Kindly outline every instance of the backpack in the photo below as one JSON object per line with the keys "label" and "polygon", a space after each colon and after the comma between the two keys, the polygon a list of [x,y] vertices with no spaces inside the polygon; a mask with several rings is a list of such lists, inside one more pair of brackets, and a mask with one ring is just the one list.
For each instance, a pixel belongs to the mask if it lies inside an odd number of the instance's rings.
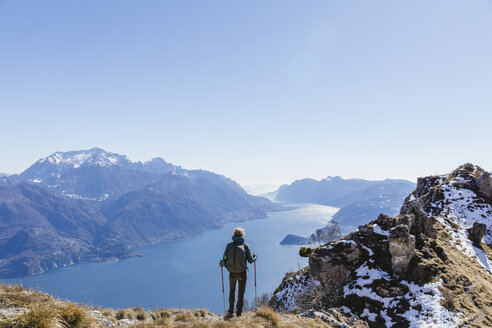
{"label": "backpack", "polygon": [[241,244],[235,243],[229,243],[226,248],[225,255],[226,253],[225,265],[226,269],[231,273],[240,273],[246,271],[246,256],[247,246],[241,242]]}

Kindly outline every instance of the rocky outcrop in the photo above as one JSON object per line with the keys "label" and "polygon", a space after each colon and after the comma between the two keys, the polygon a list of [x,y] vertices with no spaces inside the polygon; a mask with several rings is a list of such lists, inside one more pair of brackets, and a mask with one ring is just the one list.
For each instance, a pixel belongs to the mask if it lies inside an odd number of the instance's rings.
{"label": "rocky outcrop", "polygon": [[364,258],[363,253],[355,241],[351,240],[341,240],[323,247],[317,248],[309,258],[309,264],[313,278],[319,281],[323,284],[333,286],[334,289],[342,287],[349,279],[353,270],[361,264]]}
{"label": "rocky outcrop", "polygon": [[478,222],[474,222],[471,228],[468,229],[469,236],[472,242],[476,245],[480,245],[482,241],[483,236],[486,234],[487,230],[487,226],[483,223]]}
{"label": "rocky outcrop", "polygon": [[399,274],[403,274],[407,272],[409,264],[411,260],[415,254],[415,237],[412,235],[410,235],[410,226],[402,224],[397,226],[390,229],[388,241],[389,243],[389,249],[391,256],[392,268],[394,273]]}
{"label": "rocky outcrop", "polygon": [[[398,216],[392,217],[382,214],[375,220],[340,239],[318,247],[309,256],[309,267],[310,277],[319,283],[311,297],[320,300],[309,304],[312,308],[298,307],[294,310],[328,321],[332,320],[329,310],[336,308],[348,318],[354,315],[362,319],[371,327],[392,327],[425,326],[454,327],[467,321],[466,315],[457,313],[450,295],[466,303],[467,297],[480,298],[480,294],[466,296],[470,291],[471,279],[481,280],[481,293],[492,296],[492,285],[489,275],[492,269],[492,251],[488,245],[492,246],[492,185],[490,174],[478,167],[470,164],[465,164],[448,175],[418,178],[417,189],[406,198]],[[472,316],[473,311],[489,313],[492,318],[492,306],[476,303],[468,308],[477,307],[468,314]],[[481,326],[492,325],[492,320],[482,317]],[[466,273],[462,272],[464,263],[466,267]],[[276,293],[284,292],[281,287]]]}
{"label": "rocky outcrop", "polygon": [[492,180],[489,172],[483,172],[482,174],[475,179],[475,183],[480,193],[489,200],[492,200]]}

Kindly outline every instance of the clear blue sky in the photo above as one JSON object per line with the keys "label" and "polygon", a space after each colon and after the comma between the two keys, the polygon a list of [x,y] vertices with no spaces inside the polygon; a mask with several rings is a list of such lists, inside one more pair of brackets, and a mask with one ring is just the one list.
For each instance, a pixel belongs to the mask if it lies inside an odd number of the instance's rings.
{"label": "clear blue sky", "polygon": [[377,179],[389,177],[414,179],[418,176],[447,172],[465,162],[473,162],[492,171],[492,1],[366,1],[263,1],[142,1],[106,0],[62,1],[0,1],[0,172],[19,173],[35,161],[54,152],[98,147],[128,155],[131,160],[145,160],[158,156],[186,168],[202,168],[226,175],[244,184],[261,182],[282,183],[305,177],[321,178],[331,175]]}

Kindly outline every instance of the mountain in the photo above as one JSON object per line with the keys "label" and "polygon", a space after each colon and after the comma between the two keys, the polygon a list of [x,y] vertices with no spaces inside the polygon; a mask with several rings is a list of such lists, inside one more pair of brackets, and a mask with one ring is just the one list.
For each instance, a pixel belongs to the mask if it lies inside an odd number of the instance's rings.
{"label": "mountain", "polygon": [[64,152],[57,152],[45,158],[41,159],[20,174],[22,178],[34,183],[38,183],[54,192],[67,197],[84,200],[101,201],[117,198],[125,193],[142,187],[152,182],[158,176],[180,168],[168,163],[159,157],[146,162],[131,162],[126,156],[104,151],[98,147],[87,150]]}
{"label": "mountain", "polygon": [[357,231],[304,253],[309,254],[309,265],[299,271],[286,276],[270,301],[271,306],[279,311],[296,312],[326,320],[355,317],[362,319],[370,327],[492,327],[492,247],[492,180],[489,173],[472,164],[466,164],[447,175],[418,178],[417,187],[405,200],[398,215],[391,217],[383,214],[369,223],[359,227]]}
{"label": "mountain", "polygon": [[236,183],[230,179],[207,171],[197,170],[178,174],[174,172],[167,173],[154,182],[139,190],[127,193],[117,200],[109,202],[101,208],[101,212],[110,220],[98,236],[96,242],[100,245],[122,238],[136,246],[170,240],[187,236],[223,226],[226,222],[240,221],[265,217],[265,212],[278,210],[279,206],[272,203],[265,198],[252,196],[248,194]]}
{"label": "mountain", "polygon": [[402,204],[408,194],[415,188],[415,184],[403,180],[386,180],[385,182],[377,184],[360,191],[347,195],[347,205],[343,206],[332,218],[337,221],[342,225],[356,227],[367,222],[382,213],[392,216],[397,215]]}
{"label": "mountain", "polygon": [[366,188],[375,184],[374,182],[358,179],[350,179],[346,180],[338,177],[329,177],[320,181],[308,178],[295,181],[289,185],[282,185],[275,193],[275,200],[284,202],[297,203],[313,203],[338,207],[345,205],[344,197],[349,194]]}
{"label": "mountain", "polygon": [[[389,179],[381,181],[371,181],[359,179],[345,179],[337,176],[335,177],[329,177],[320,181],[312,179],[306,179],[298,180],[289,185],[282,185],[276,192],[275,200],[284,202],[299,203],[313,203],[337,207],[342,207],[358,201],[364,201],[371,198],[372,193],[376,192],[379,194],[387,194],[400,193],[404,190],[413,189],[416,185],[409,181]],[[377,189],[384,189],[382,193]]]}
{"label": "mountain", "polygon": [[106,223],[107,219],[91,207],[81,202],[70,200],[54,194],[38,186],[29,183],[12,181],[10,184],[5,181],[0,184],[0,277],[11,277],[24,276],[44,271],[48,269],[71,264],[82,261],[101,260],[92,244],[96,232]]}
{"label": "mountain", "polygon": [[263,218],[268,211],[282,211],[283,207],[264,198],[249,195],[235,182],[223,176],[202,170],[190,171],[170,164],[159,158],[143,163],[130,161],[124,156],[94,148],[89,150],[54,154],[38,161],[19,176],[0,177],[0,277],[20,277],[83,261],[111,260],[136,255],[134,249],[139,246],[182,238],[220,227],[229,222]]}
{"label": "mountain", "polygon": [[389,215],[396,215],[406,196],[415,188],[415,184],[409,181],[388,179],[381,181],[370,181],[359,179],[343,179],[340,177],[329,177],[320,181],[309,179],[298,180],[289,185],[283,185],[274,193],[270,195],[277,201],[296,203],[314,203],[342,208],[335,215],[333,219],[337,220],[341,225],[348,226],[357,226],[361,224],[366,223],[372,218],[381,213],[385,213]]}

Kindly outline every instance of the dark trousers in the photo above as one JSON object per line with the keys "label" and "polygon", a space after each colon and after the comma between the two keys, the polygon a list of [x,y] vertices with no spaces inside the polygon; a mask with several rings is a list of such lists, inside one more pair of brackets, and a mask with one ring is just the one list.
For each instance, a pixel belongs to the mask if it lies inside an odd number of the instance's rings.
{"label": "dark trousers", "polygon": [[230,273],[229,276],[230,287],[229,300],[229,309],[228,311],[231,315],[234,311],[235,296],[236,286],[236,281],[238,284],[238,298],[236,310],[236,315],[241,315],[243,308],[245,288],[246,288],[247,274],[245,270],[244,272],[240,273]]}

